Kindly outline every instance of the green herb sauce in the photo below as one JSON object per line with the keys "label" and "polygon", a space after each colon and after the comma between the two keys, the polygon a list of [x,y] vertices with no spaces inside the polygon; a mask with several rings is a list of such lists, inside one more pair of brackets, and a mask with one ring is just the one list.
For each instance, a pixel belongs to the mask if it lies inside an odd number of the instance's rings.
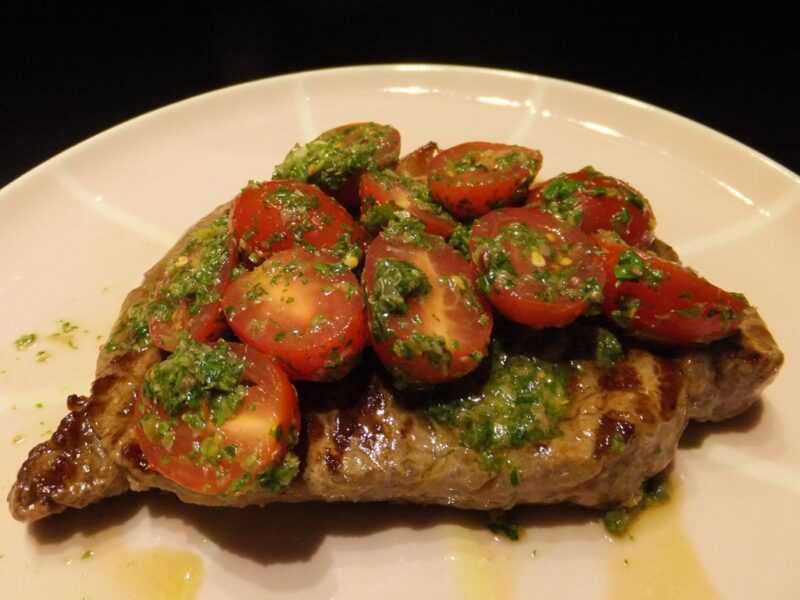
{"label": "green herb sauce", "polygon": [[628,249],[621,253],[614,268],[614,274],[618,281],[643,281],[653,288],[657,288],[665,276],[662,271],[658,269],[650,267],[640,255],[632,249]]}
{"label": "green herb sauce", "polygon": [[471,227],[463,224],[458,224],[455,229],[448,242],[449,246],[469,260],[469,247],[471,232]]}
{"label": "green herb sauce", "polygon": [[619,536],[624,534],[638,515],[644,510],[650,507],[665,503],[669,500],[671,493],[671,487],[669,479],[666,474],[662,473],[652,478],[644,483],[640,499],[632,505],[615,508],[605,513],[603,520],[606,530],[614,536]]}
{"label": "green herb sauce", "polygon": [[15,340],[14,344],[18,350],[25,350],[30,348],[36,343],[37,339],[37,335],[34,333],[31,333],[22,335]]}
{"label": "green herb sauce", "polygon": [[390,315],[404,315],[408,310],[407,299],[412,296],[424,295],[430,292],[432,288],[424,272],[409,262],[396,259],[379,259],[376,264],[373,288],[368,298],[373,335],[380,342],[388,341],[390,337],[387,320]]}
{"label": "green herb sauce", "polygon": [[143,390],[145,397],[159,404],[169,416],[180,417],[195,430],[203,424],[201,408],[204,403],[208,406],[213,424],[222,426],[237,410],[245,393],[245,387],[241,381],[245,363],[232,353],[225,342],[221,341],[214,346],[206,345],[183,336],[175,352],[148,371],[144,379]]}
{"label": "green herb sauce", "polygon": [[490,519],[487,526],[491,532],[497,535],[501,534],[513,541],[519,540],[521,532],[515,514],[510,511],[505,511],[498,513],[490,513]]}
{"label": "green herb sauce", "polygon": [[602,368],[612,367],[618,364],[624,358],[624,352],[622,346],[617,337],[607,330],[602,328],[598,328],[595,351],[595,361],[598,366]]}
{"label": "green herb sauce", "polygon": [[275,168],[272,179],[292,179],[317,185],[326,190],[337,191],[352,174],[361,171],[377,171],[383,166],[378,164],[379,153],[383,150],[393,128],[373,123],[351,125],[345,128],[337,128],[324,133],[304,146],[297,145],[289,152],[282,163]]}
{"label": "green herb sauce", "polygon": [[269,491],[274,495],[282,494],[299,472],[300,459],[294,453],[289,452],[280,464],[270,466],[257,476],[257,480],[260,487]]}
{"label": "green herb sauce", "polygon": [[[429,414],[437,421],[458,430],[461,444],[479,453],[485,466],[497,472],[507,465],[506,451],[550,439],[559,435],[558,423],[570,401],[567,384],[569,368],[566,364],[548,362],[533,356],[506,353],[496,341],[493,349],[490,375],[478,394],[452,400],[436,401],[428,407]],[[522,473],[512,468],[512,478],[519,482]]]}

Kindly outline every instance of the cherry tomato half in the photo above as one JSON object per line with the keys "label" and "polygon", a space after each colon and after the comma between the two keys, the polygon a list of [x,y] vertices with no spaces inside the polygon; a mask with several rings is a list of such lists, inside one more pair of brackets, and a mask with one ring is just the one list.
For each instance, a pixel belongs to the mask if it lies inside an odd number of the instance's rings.
{"label": "cherry tomato half", "polygon": [[394,127],[367,122],[349,124],[330,129],[303,146],[295,146],[281,164],[277,166],[273,175],[273,179],[293,179],[314,184],[335,198],[347,208],[358,207],[358,179],[363,172],[394,167],[398,161],[400,146],[400,134]]}
{"label": "cherry tomato half", "polygon": [[362,278],[368,300],[368,320],[373,348],[382,362],[400,379],[411,383],[434,384],[454,379],[473,371],[486,355],[492,328],[491,308],[475,287],[475,272],[471,264],[439,238],[419,232],[416,242],[384,230],[368,247]]}
{"label": "cherry tomato half", "polygon": [[441,152],[429,162],[428,181],[432,196],[455,217],[461,219],[469,219],[481,216],[491,210],[523,200],[542,163],[542,156],[539,151],[519,146],[482,142],[470,142],[455,146]]}
{"label": "cherry tomato half", "polygon": [[239,344],[229,344],[230,351],[244,361],[243,380],[250,382],[236,412],[221,425],[214,425],[208,404],[203,400],[199,420],[192,420],[168,415],[160,405],[138,393],[134,406],[135,433],[140,446],[151,468],[183,487],[199,493],[237,495],[244,493],[256,485],[258,474],[270,466],[280,464],[300,424],[297,394],[284,372],[269,358]]}
{"label": "cherry tomato half", "polygon": [[747,301],[741,296],[722,290],[682,265],[662,259],[607,236],[597,235],[596,239],[603,249],[606,275],[603,312],[620,326],[644,337],[677,344],[709,343],[733,333],[741,322],[748,305]]}
{"label": "cherry tomato half", "polygon": [[493,211],[476,221],[472,229],[470,240],[470,255],[480,274],[478,282],[492,304],[509,319],[535,327],[559,327],[567,324],[585,312],[591,303],[601,301],[604,278],[603,265],[599,252],[589,237],[577,228],[565,226],[550,215],[532,208],[521,207]]}
{"label": "cherry tomato half", "polygon": [[623,181],[606,175],[589,166],[574,173],[565,173],[535,186],[528,194],[527,204],[553,214],[561,221],[580,226],[584,232],[589,233],[605,230],[616,232],[623,240],[632,245],[646,247],[654,240],[655,219],[649,201],[639,192]]}
{"label": "cherry tomato half", "polygon": [[[409,177],[400,176],[388,170],[386,171],[362,174],[360,187],[362,223],[372,228],[386,216],[383,211],[390,209],[392,205],[398,209],[407,211],[411,216],[420,220],[425,226],[426,232],[447,238],[452,234],[458,224],[441,206],[432,200],[426,184]],[[375,212],[375,207],[383,207]]]}
{"label": "cherry tomato half", "polygon": [[258,350],[276,358],[294,380],[325,381],[340,379],[355,366],[366,341],[366,329],[363,294],[354,275],[340,263],[324,259],[299,248],[277,253],[250,272],[233,281],[224,294],[222,303],[231,328],[242,341]]}
{"label": "cherry tomato half", "polygon": [[363,234],[359,226],[342,206],[314,185],[286,180],[275,180],[266,182],[250,182],[234,200],[231,210],[231,225],[239,248],[254,265],[275,252],[298,246],[337,257],[353,268],[357,265],[362,254]]}
{"label": "cherry tomato half", "polygon": [[227,327],[219,300],[222,292],[228,286],[236,259],[235,243],[228,229],[227,218],[191,232],[186,247],[165,269],[165,274],[155,289],[155,301],[150,305],[154,308],[148,322],[149,333],[155,345],[170,352],[177,348],[179,332],[186,331],[194,339],[201,342],[213,341],[221,336]]}
{"label": "cherry tomato half", "polygon": [[430,162],[439,153],[439,148],[437,144],[431,141],[400,158],[395,171],[399,174],[403,176],[415,178],[426,178]]}

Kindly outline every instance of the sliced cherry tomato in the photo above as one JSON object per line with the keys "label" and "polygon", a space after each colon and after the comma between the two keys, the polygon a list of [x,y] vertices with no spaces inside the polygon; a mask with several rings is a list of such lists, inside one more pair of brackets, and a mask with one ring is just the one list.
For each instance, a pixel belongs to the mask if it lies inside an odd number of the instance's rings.
{"label": "sliced cherry tomato", "polygon": [[229,344],[230,352],[244,362],[243,381],[249,382],[235,412],[220,425],[215,424],[207,399],[203,399],[198,411],[187,411],[180,415],[169,415],[159,403],[138,393],[134,406],[135,434],[150,467],[184,488],[204,494],[239,495],[255,487],[259,474],[269,467],[280,464],[299,430],[300,422],[297,394],[286,375],[270,358],[239,344]]}
{"label": "sliced cherry tomato", "polygon": [[363,234],[359,226],[341,205],[314,185],[286,180],[275,180],[266,182],[252,182],[241,191],[234,201],[231,210],[231,224],[240,251],[244,252],[250,262],[256,265],[275,252],[298,246],[334,256],[352,268],[358,264],[363,250]]}
{"label": "sliced cherry tomato", "polygon": [[586,312],[592,302],[599,303],[602,299],[604,276],[602,260],[591,239],[579,229],[565,226],[549,215],[535,209],[522,207],[501,209],[491,212],[475,222],[470,236],[470,256],[480,272],[478,283],[492,304],[509,319],[535,327],[561,327]]}
{"label": "sliced cherry tomato", "polygon": [[404,210],[424,224],[427,232],[447,238],[452,234],[458,224],[441,206],[432,200],[427,185],[410,177],[400,176],[390,170],[362,174],[360,187],[361,205],[361,222],[371,229],[386,223],[396,210]]}
{"label": "sliced cherry tomato", "polygon": [[606,236],[598,235],[596,239],[603,249],[606,275],[603,312],[620,326],[644,337],[677,344],[705,343],[719,339],[733,333],[741,322],[749,305],[743,297],[720,289],[689,269]]}
{"label": "sliced cherry tomato", "polygon": [[363,295],[354,274],[341,264],[314,255],[304,249],[290,249],[277,253],[250,272],[233,281],[223,296],[222,303],[231,328],[241,340],[260,351],[277,358],[293,380],[326,381],[340,379],[354,367],[367,340]]}
{"label": "sliced cherry tomato", "polygon": [[227,217],[190,233],[186,247],[166,268],[161,282],[156,286],[148,323],[149,333],[155,345],[170,352],[176,349],[179,332],[186,331],[195,341],[206,342],[216,340],[223,334],[227,326],[219,301],[222,291],[228,286],[236,259],[235,243],[228,229]]}
{"label": "sliced cherry tomato", "polygon": [[443,151],[429,162],[428,181],[433,198],[444,206],[454,217],[461,219],[469,219],[481,216],[493,209],[522,201],[541,166],[542,156],[539,151],[519,146],[482,142],[470,142],[455,146]]}
{"label": "sliced cherry tomato", "polygon": [[584,232],[589,233],[605,230],[616,232],[623,240],[632,245],[646,247],[654,240],[655,219],[649,201],[639,192],[623,181],[606,175],[589,166],[576,172],[565,173],[535,186],[528,194],[527,204],[555,215],[561,221],[580,226]]}
{"label": "sliced cherry tomato", "polygon": [[343,125],[327,131],[303,146],[295,146],[275,170],[273,179],[293,179],[317,185],[348,208],[358,207],[358,179],[363,172],[394,167],[398,161],[400,146],[400,134],[394,127],[371,122]]}
{"label": "sliced cherry tomato", "polygon": [[399,174],[403,176],[415,178],[427,178],[428,169],[431,161],[439,152],[439,148],[437,144],[431,141],[400,158],[397,166],[395,170]]}
{"label": "sliced cherry tomato", "polygon": [[491,310],[487,302],[477,291],[475,284],[475,271],[471,264],[438,237],[425,234],[417,221],[418,229],[410,230],[414,222],[393,223],[372,242],[367,251],[362,279],[368,299],[368,320],[373,348],[380,359],[401,381],[425,384],[439,383],[460,377],[474,370],[486,355],[492,328]]}
{"label": "sliced cherry tomato", "polygon": [[[177,304],[168,320],[162,320],[157,316],[152,317],[149,323],[149,332],[154,344],[160,348],[172,352],[177,346],[180,332],[186,332],[195,340],[205,342],[215,341],[220,338],[227,328],[227,323],[219,301],[215,301],[201,308],[197,315],[191,315],[188,301],[182,300]],[[229,274],[227,280],[231,280]]]}

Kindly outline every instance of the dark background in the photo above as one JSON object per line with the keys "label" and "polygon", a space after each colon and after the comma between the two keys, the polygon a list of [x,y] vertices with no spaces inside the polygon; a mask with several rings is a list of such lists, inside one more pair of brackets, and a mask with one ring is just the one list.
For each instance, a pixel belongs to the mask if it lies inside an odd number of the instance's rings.
{"label": "dark background", "polygon": [[366,2],[326,1],[241,4],[159,3],[157,12],[146,4],[109,3],[105,8],[83,8],[74,3],[7,5],[0,9],[0,188],[51,156],[96,133],[162,105],[228,85],[284,73],[330,66],[411,61],[470,64],[518,70],[576,81],[628,95],[687,116],[743,142],[796,172],[800,172],[800,120],[798,114],[800,9],[785,7],[694,2],[694,6],[640,2],[618,9],[596,2],[591,9],[571,2]]}

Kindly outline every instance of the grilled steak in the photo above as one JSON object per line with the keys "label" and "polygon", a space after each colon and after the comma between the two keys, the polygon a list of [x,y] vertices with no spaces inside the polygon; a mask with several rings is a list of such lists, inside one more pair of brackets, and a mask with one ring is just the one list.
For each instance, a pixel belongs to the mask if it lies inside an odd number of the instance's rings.
{"label": "grilled steak", "polygon": [[[146,371],[165,357],[154,346],[141,351],[101,352],[90,397],[69,396],[69,412],[50,439],[31,450],[8,497],[13,517],[31,522],[71,507],[79,508],[124,491],[157,488],[173,492],[186,502],[231,506],[258,505],[276,501],[399,501],[482,509],[507,508],[520,503],[568,502],[586,506],[612,505],[636,498],[644,481],[664,469],[674,458],[677,443],[689,419],[719,421],[746,411],[776,374],[784,358],[761,318],[753,310],[733,336],[701,348],[677,350],[625,339],[625,359],[612,367],[601,368],[584,352],[582,340],[593,335],[597,325],[588,318],[562,330],[537,333],[516,342],[551,360],[570,361],[569,388],[571,401],[558,426],[561,434],[543,442],[510,450],[508,457],[518,470],[518,480],[505,471],[488,469],[477,452],[462,445],[458,431],[431,417],[427,409],[431,394],[449,394],[445,386],[433,392],[396,391],[377,361],[367,355],[362,365],[340,383],[298,385],[304,415],[298,451],[302,470],[286,491],[277,496],[266,490],[225,498],[191,492],[152,471],[137,442],[132,421],[133,407]],[[129,307],[146,297],[182,242],[146,275],[142,286],[130,292],[119,318],[124,319]],[[460,381],[457,386],[480,385],[481,372]],[[653,250],[666,257],[673,257],[670,247],[657,242]],[[199,224],[208,223],[228,207],[223,206]]]}

